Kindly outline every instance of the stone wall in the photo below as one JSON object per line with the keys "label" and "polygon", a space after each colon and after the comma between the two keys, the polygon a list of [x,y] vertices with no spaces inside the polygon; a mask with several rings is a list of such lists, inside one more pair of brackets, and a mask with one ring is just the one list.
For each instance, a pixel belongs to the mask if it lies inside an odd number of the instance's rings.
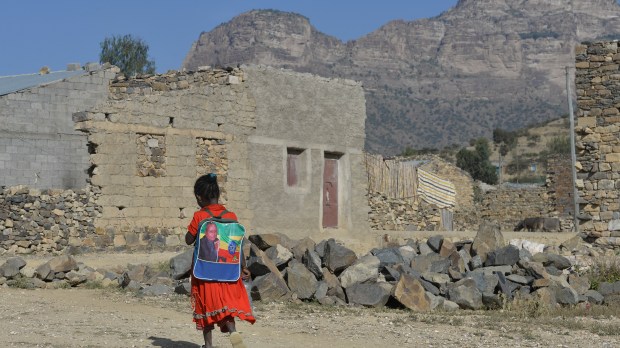
{"label": "stone wall", "polygon": [[577,152],[577,184],[579,195],[580,223],[579,230],[595,237],[620,237],[620,197],[618,193],[620,188],[620,52],[617,41],[578,45],[576,49],[576,84],[577,106],[576,144]]}
{"label": "stone wall", "polygon": [[118,239],[129,238],[143,227],[163,231],[169,231],[181,227],[180,235],[185,235],[185,229],[197,207],[193,193],[193,186],[197,176],[210,172],[218,173],[218,181],[222,189],[221,201],[238,214],[246,224],[249,192],[246,147],[243,139],[256,127],[253,114],[254,101],[242,83],[243,73],[238,69],[229,70],[207,70],[195,72],[172,72],[168,74],[135,78],[126,81],[122,75],[111,82],[109,101],[87,111],[74,114],[76,127],[87,132],[91,156],[90,183],[102,190],[98,202],[103,212],[95,223],[96,227],[106,230]]}
{"label": "stone wall", "polygon": [[490,190],[483,194],[481,202],[476,205],[476,215],[479,222],[484,221],[497,221],[500,223],[502,230],[512,231],[519,221],[528,217],[542,217],[549,216],[550,208],[548,202],[547,191],[545,187],[521,187],[513,188],[504,186],[497,189]]}
{"label": "stone wall", "polygon": [[573,216],[574,208],[574,195],[572,174],[571,167],[571,160],[569,156],[555,156],[548,159],[547,164],[547,178],[546,180],[547,194],[552,211],[556,212],[559,217],[569,218]]}
{"label": "stone wall", "polygon": [[74,130],[72,118],[73,113],[92,107],[101,102],[107,100],[108,92],[108,82],[116,73],[109,69],[89,72],[60,81],[0,96],[0,186],[11,186],[23,184],[38,188],[84,188],[88,177],[86,170],[89,166],[86,135]]}

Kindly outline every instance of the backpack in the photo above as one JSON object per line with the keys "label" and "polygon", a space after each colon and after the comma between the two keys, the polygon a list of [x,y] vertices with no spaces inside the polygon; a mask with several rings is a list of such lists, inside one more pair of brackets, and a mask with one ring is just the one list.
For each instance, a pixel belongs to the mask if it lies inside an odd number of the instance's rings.
{"label": "backpack", "polygon": [[239,279],[241,274],[242,246],[245,233],[245,227],[235,220],[225,219],[221,217],[229,211],[224,210],[220,215],[214,216],[209,209],[205,208],[205,210],[211,217],[203,220],[199,223],[198,228],[197,237],[194,246],[194,262],[192,271],[195,278],[208,281],[214,281],[235,282]]}

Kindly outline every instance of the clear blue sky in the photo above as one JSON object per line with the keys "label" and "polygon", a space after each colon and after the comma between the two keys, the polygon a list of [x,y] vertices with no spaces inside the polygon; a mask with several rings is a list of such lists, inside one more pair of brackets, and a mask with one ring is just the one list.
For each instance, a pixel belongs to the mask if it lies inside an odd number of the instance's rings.
{"label": "clear blue sky", "polygon": [[65,70],[68,63],[97,62],[100,49],[99,43],[107,36],[131,34],[144,40],[150,47],[150,58],[155,61],[158,73],[171,69],[179,69],[186,54],[201,32],[208,31],[242,13],[254,9],[273,9],[299,13],[309,18],[312,25],[322,32],[345,41],[356,39],[373,31],[389,21],[397,19],[411,20],[436,16],[455,5],[458,0],[248,0],[93,0],[13,0],[2,2],[0,13],[0,76],[35,73],[43,66],[48,66],[52,71]]}

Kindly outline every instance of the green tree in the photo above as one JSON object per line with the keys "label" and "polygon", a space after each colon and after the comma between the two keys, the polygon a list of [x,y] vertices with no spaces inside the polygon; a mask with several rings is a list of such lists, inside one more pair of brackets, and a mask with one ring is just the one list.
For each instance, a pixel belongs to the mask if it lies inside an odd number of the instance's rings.
{"label": "green tree", "polygon": [[490,151],[487,139],[483,138],[479,138],[472,141],[475,147],[474,151],[463,148],[456,154],[456,165],[460,168],[470,173],[473,179],[482,181],[489,184],[497,184],[498,180],[495,167],[490,163],[489,159]]}
{"label": "green tree", "polygon": [[106,37],[100,44],[101,49],[100,58],[100,63],[110,63],[120,68],[121,72],[127,76],[134,76],[137,74],[151,74],[155,73],[155,65],[154,61],[148,59],[148,53],[149,47],[142,39],[129,35],[119,36]]}

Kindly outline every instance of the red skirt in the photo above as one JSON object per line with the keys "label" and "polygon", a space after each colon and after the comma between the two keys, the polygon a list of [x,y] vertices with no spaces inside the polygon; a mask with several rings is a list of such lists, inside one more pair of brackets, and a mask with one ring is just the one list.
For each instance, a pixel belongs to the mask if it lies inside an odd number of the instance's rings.
{"label": "red skirt", "polygon": [[241,279],[234,283],[202,281],[191,276],[191,300],[193,312],[193,320],[196,324],[197,330],[203,330],[206,328],[213,328],[214,324],[217,324],[222,332],[228,332],[225,323],[235,318],[235,317],[253,324],[255,321],[245,287]]}

